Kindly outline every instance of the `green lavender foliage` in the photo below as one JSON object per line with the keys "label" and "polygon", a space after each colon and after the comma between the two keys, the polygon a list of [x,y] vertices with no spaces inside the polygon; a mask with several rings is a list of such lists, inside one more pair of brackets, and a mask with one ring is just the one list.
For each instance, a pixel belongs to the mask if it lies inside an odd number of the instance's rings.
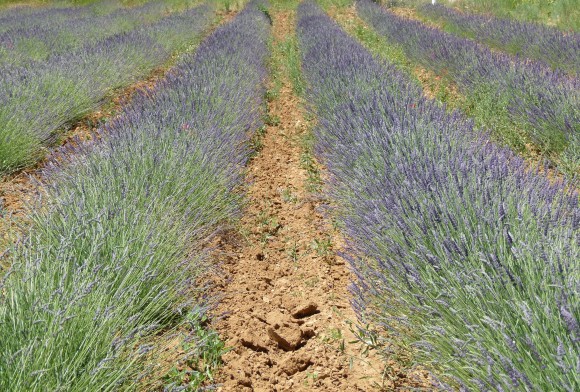
{"label": "green lavender foliage", "polygon": [[525,21],[530,21],[554,25],[563,30],[567,30],[580,31],[580,9],[576,0],[552,0],[548,1],[540,0],[457,0],[453,1],[447,0],[442,1],[471,12],[475,12],[491,14],[502,17],[507,17]]}
{"label": "green lavender foliage", "polygon": [[[92,391],[139,390],[140,379],[154,377],[145,360],[155,348],[152,337],[172,327],[191,308],[203,310],[211,299],[197,280],[208,273],[208,266],[201,243],[217,226],[239,214],[244,164],[249,157],[249,132],[261,125],[259,109],[262,103],[269,24],[265,15],[252,4],[228,24],[218,29],[204,41],[196,52],[183,57],[165,80],[155,88],[140,92],[114,121],[109,122],[92,143],[67,147],[45,171],[47,206],[32,213],[33,228],[25,242],[13,249],[10,258],[12,266],[0,284],[0,391]],[[201,328],[201,316],[193,329]]]}
{"label": "green lavender foliage", "polygon": [[308,97],[316,114],[315,151],[328,172],[326,188],[348,244],[343,253],[354,274],[353,303],[360,320],[361,340],[384,355],[385,366],[403,351],[410,360],[403,365],[431,370],[433,384],[425,390],[498,391],[575,391],[579,389],[580,317],[579,295],[580,275],[580,213],[578,192],[566,181],[552,181],[532,170],[511,151],[493,143],[462,114],[448,110],[423,96],[421,88],[390,64],[378,61],[310,1],[299,7],[298,37]]}
{"label": "green lavender foliage", "polygon": [[23,66],[4,65],[0,67],[0,174],[6,174],[34,163],[46,154],[45,148],[59,138],[63,127],[96,108],[111,90],[127,85],[145,75],[155,67],[161,65],[178,49],[182,49],[187,42],[194,43],[211,22],[212,7],[204,5],[182,13],[170,15],[152,24],[144,25],[130,31],[119,33],[87,45],[69,53],[51,56],[45,61],[29,63]]}

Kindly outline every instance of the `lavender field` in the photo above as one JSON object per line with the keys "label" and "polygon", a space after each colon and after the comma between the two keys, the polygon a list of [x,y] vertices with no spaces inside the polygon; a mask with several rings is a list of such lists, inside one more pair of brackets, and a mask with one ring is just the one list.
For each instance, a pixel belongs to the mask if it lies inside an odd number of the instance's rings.
{"label": "lavender field", "polygon": [[580,259],[578,194],[563,183],[554,184],[532,172],[509,151],[489,143],[486,136],[458,113],[446,113],[442,107],[423,98],[420,89],[395,69],[376,60],[310,2],[301,7],[298,28],[303,53],[303,69],[311,87],[308,97],[312,100],[319,123],[315,131],[319,156],[329,170],[329,197],[337,202],[337,210],[349,242],[348,258],[355,272],[354,304],[362,320],[382,329],[387,359],[393,344],[414,348],[420,354],[418,364],[429,364],[446,377],[435,377],[438,388],[451,389],[456,385],[468,390],[547,390],[557,385],[564,390],[575,390],[579,384],[576,361],[578,356],[578,282],[576,273]]}
{"label": "lavender field", "polygon": [[[62,20],[62,12],[30,17],[3,33],[0,42],[3,54],[0,58],[0,173],[5,174],[34,163],[43,157],[45,151],[43,147],[53,144],[60,136],[64,127],[95,109],[108,92],[136,81],[167,60],[174,52],[194,43],[211,22],[211,8],[207,5],[202,5],[189,10],[164,16],[164,8],[160,5],[149,5],[129,10],[125,9],[100,17],[86,17],[82,11],[70,10],[66,20]],[[79,30],[83,32],[80,36],[75,32]]]}
{"label": "lavender field", "polygon": [[[12,267],[3,278],[0,306],[0,391],[64,390],[95,391],[126,389],[136,381],[150,376],[142,361],[155,346],[145,340],[184,319],[198,326],[209,303],[201,289],[195,289],[196,282],[208,272],[204,254],[197,245],[218,223],[235,218],[239,210],[240,196],[232,191],[241,183],[240,169],[249,156],[249,130],[259,127],[268,27],[267,17],[251,3],[234,20],[213,32],[194,53],[183,56],[170,74],[153,89],[141,91],[115,120],[104,125],[94,142],[64,149],[42,172],[48,206],[32,214],[33,230],[23,243],[8,256]],[[150,44],[148,53],[154,55],[157,49],[150,37],[176,45],[182,38],[174,39],[170,34],[187,33],[191,43],[210,17],[204,6],[124,37],[103,43],[103,49],[90,48],[103,57],[118,43]]]}
{"label": "lavender field", "polygon": [[521,57],[540,61],[554,68],[563,70],[577,76],[580,69],[580,36],[577,32],[563,33],[555,28],[535,23],[528,23],[502,18],[496,18],[484,15],[463,13],[440,4],[425,4],[419,9],[420,13],[430,19],[444,23],[447,30],[480,42]]}
{"label": "lavender field", "polygon": [[[540,62],[535,62],[491,50],[470,40],[457,37],[413,20],[403,18],[369,0],[357,1],[357,9],[362,18],[381,35],[400,45],[410,58],[456,84],[462,93],[468,97],[472,106],[484,111],[481,115],[491,119],[485,122],[501,141],[517,151],[524,151],[527,144],[532,144],[546,157],[571,176],[577,175],[580,168],[580,110],[579,83],[578,79],[548,67]],[[578,44],[572,37],[572,44]]]}
{"label": "lavender field", "polygon": [[[579,34],[534,23],[461,12],[446,6],[413,0],[419,14],[441,25],[428,25],[372,0],[164,1],[102,1],[0,5],[0,236],[9,245],[0,251],[0,391],[333,391],[354,390],[505,391],[576,391],[580,389],[580,113],[578,73]],[[469,106],[453,107],[427,91],[427,82],[417,73],[454,87]],[[109,104],[115,107],[85,138],[66,136]],[[17,218],[18,228],[7,233],[8,222]]]}

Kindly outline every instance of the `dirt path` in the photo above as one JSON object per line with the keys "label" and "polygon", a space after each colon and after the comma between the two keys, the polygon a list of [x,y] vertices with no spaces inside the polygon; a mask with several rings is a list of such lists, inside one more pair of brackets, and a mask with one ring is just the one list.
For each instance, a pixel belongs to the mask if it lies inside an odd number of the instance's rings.
{"label": "dirt path", "polygon": [[[221,255],[225,277],[218,291],[224,297],[216,313],[224,315],[216,327],[231,350],[225,357],[220,382],[222,391],[368,391],[380,372],[358,358],[362,357],[349,342],[355,339],[349,331],[348,320],[354,320],[355,316],[350,306],[347,291],[349,272],[342,260],[335,257],[331,233],[318,209],[318,201],[307,191],[308,172],[301,168],[302,149],[300,141],[308,129],[298,97],[294,94],[287,73],[281,72],[281,87],[277,98],[269,103],[269,116],[277,121],[266,129],[261,150],[249,166],[249,204],[242,220],[241,234],[237,240],[223,239]],[[294,34],[295,11],[272,11],[274,47]]]}

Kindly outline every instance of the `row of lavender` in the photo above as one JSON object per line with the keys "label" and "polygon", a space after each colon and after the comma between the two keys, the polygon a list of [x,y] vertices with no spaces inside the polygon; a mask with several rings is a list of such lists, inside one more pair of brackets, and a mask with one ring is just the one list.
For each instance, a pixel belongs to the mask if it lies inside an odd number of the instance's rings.
{"label": "row of lavender", "polygon": [[473,390],[579,390],[578,360],[580,353],[580,309],[578,297],[580,258],[580,211],[577,193],[572,193],[565,183],[551,184],[545,177],[528,171],[524,162],[509,150],[494,145],[461,114],[450,112],[423,97],[421,89],[392,66],[378,61],[310,2],[300,5],[298,31],[303,70],[318,124],[315,130],[317,155],[329,170],[328,196],[337,203],[336,212],[350,247],[345,253],[356,275],[353,292],[362,331],[373,335],[387,358],[395,347],[412,350],[415,362],[434,372],[434,388]]}
{"label": "row of lavender", "polygon": [[152,2],[139,7],[131,8],[120,8],[99,14],[94,10],[90,11],[85,8],[79,8],[63,15],[63,10],[50,8],[40,16],[24,18],[18,18],[18,14],[6,20],[6,24],[14,24],[0,33],[0,65],[9,64],[13,66],[23,65],[33,61],[45,61],[50,57],[70,51],[77,50],[83,46],[103,39],[112,35],[130,31],[149,23],[155,22],[164,16],[165,8],[162,2]]}
{"label": "row of lavender", "polygon": [[400,17],[369,0],[358,0],[357,11],[378,33],[399,44],[406,54],[413,60],[456,83],[468,100],[470,109],[492,132],[518,151],[525,151],[530,142],[562,169],[572,175],[580,171],[580,80],[543,66],[539,63],[521,60],[504,53],[496,52],[471,40],[457,37],[413,20]]}
{"label": "row of lavender", "polygon": [[121,3],[109,2],[96,4],[82,7],[60,7],[56,5],[52,7],[41,7],[33,5],[19,5],[21,6],[5,9],[0,9],[0,34],[13,28],[20,26],[26,26],[41,25],[53,23],[59,23],[65,19],[91,15],[95,16],[100,13],[112,12],[122,6]]}
{"label": "row of lavender", "polygon": [[22,67],[0,66],[0,174],[15,170],[35,162],[43,156],[45,146],[60,137],[59,129],[95,108],[108,92],[115,88],[131,83],[168,59],[174,52],[195,42],[209,26],[212,20],[213,9],[206,4],[184,12],[168,16],[155,23],[110,36],[94,43],[88,43],[74,51],[49,57],[46,61],[30,63]]}
{"label": "row of lavender", "polygon": [[540,61],[556,69],[560,69],[575,75],[580,75],[580,34],[574,32],[564,33],[557,29],[536,23],[517,21],[512,19],[496,18],[492,16],[464,13],[443,5],[426,4],[418,8],[421,15],[433,20],[444,23],[447,29],[483,43],[519,56]]}
{"label": "row of lavender", "polygon": [[[101,391],[120,390],[140,382],[150,383],[153,376],[143,362],[154,348],[151,337],[174,325],[187,313],[197,329],[209,298],[197,281],[208,274],[208,264],[198,244],[217,225],[236,216],[239,210],[242,169],[248,158],[250,132],[260,125],[269,29],[269,19],[252,3],[232,21],[217,30],[203,42],[195,54],[186,55],[170,75],[155,88],[139,93],[121,115],[99,131],[100,137],[92,144],[66,148],[56,164],[47,167],[45,188],[48,198],[48,208],[32,213],[34,226],[28,239],[11,254],[12,268],[3,280],[0,289],[0,391]],[[199,355],[204,356],[203,346],[192,345]]]}

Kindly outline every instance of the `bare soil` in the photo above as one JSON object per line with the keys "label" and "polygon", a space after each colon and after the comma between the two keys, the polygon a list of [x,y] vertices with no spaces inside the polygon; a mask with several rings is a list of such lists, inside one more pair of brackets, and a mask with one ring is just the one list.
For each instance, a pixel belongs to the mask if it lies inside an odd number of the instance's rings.
{"label": "bare soil", "polygon": [[409,19],[418,21],[430,27],[435,28],[441,28],[438,24],[425,18],[418,14],[416,9],[407,7],[393,7],[388,10],[399,16]]}
{"label": "bare soil", "polygon": [[[268,115],[281,119],[278,124],[267,127],[261,150],[248,167],[248,186],[249,200],[238,235],[230,233],[221,237],[216,257],[221,260],[223,277],[216,290],[223,298],[215,313],[219,319],[216,328],[231,350],[223,358],[224,364],[217,382],[221,391],[368,391],[379,387],[391,389],[397,386],[420,386],[416,381],[408,382],[407,375],[391,369],[388,380],[382,380],[383,363],[372,353],[368,357],[362,354],[351,330],[356,317],[349,303],[348,285],[352,275],[343,260],[336,256],[341,241],[339,236],[330,226],[320,211],[322,202],[307,189],[308,173],[299,164],[304,151],[300,141],[309,130],[299,98],[293,93],[290,81],[284,74],[279,97],[268,104]],[[272,11],[274,46],[294,34],[295,16],[293,11]]]}

